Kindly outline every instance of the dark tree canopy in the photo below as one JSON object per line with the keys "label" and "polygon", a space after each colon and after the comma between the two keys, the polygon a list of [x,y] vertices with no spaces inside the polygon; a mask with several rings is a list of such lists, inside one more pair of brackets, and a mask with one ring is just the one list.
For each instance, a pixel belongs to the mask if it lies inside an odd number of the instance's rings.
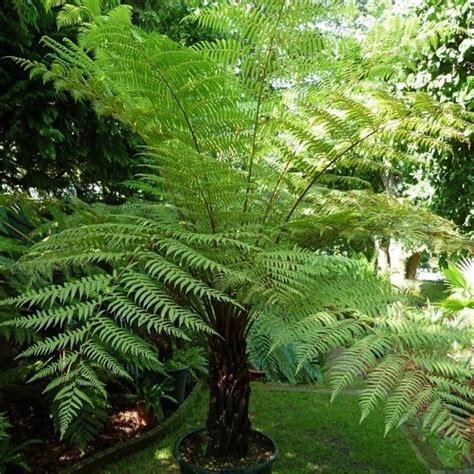
{"label": "dark tree canopy", "polygon": [[[465,106],[467,110],[474,111],[474,43],[469,28],[474,19],[474,12],[470,3],[463,0],[425,0],[417,12],[423,23],[433,21],[447,24],[447,34],[436,43],[432,47],[417,64],[416,70],[412,73],[410,83],[415,90],[425,90],[441,101],[453,101]],[[443,153],[435,155],[428,171],[430,179],[435,189],[432,205],[432,209],[439,214],[450,219],[467,230],[472,230],[474,225],[472,210],[474,206],[474,165],[472,144],[455,144],[453,156]]]}
{"label": "dark tree canopy", "polygon": [[163,0],[158,3],[156,0],[125,0],[121,3],[127,4],[133,7],[133,19],[135,24],[148,31],[157,31],[166,35],[174,41],[187,45],[191,45],[199,41],[206,40],[210,40],[216,37],[215,33],[208,32],[194,22],[183,21],[184,18],[192,13],[195,9],[203,6],[204,2],[201,0],[188,1],[184,0]]}
{"label": "dark tree canopy", "polygon": [[[0,172],[0,185],[2,190],[12,189],[21,190],[32,189],[54,195],[74,194],[87,201],[99,199],[109,202],[120,201],[127,190],[120,184],[134,173],[138,158],[140,140],[114,119],[98,116],[89,103],[77,102],[68,94],[56,91],[52,85],[44,85],[41,78],[30,79],[28,74],[7,56],[43,61],[47,51],[39,42],[44,35],[59,39],[66,36],[74,40],[78,31],[77,26],[57,29],[55,11],[46,12],[41,6],[41,2],[29,7],[25,3],[6,0],[0,7],[0,57],[5,58],[0,61],[0,160],[2,164]],[[206,37],[197,33],[197,26],[191,23],[181,23],[180,19],[192,12],[186,1],[161,1],[159,10],[150,0],[130,0],[126,2],[135,8],[134,20],[146,29],[160,31],[177,41],[189,44]]]}
{"label": "dark tree canopy", "polygon": [[69,95],[55,91],[51,86],[45,87],[40,78],[29,79],[28,74],[6,56],[20,57],[40,61],[47,51],[40,45],[40,38],[45,35],[73,37],[78,31],[73,28],[58,33],[54,15],[43,10],[38,5],[36,17],[25,17],[23,11],[18,11],[10,1],[5,1],[0,8],[0,54],[2,58],[0,70],[0,157],[2,164],[0,175],[2,189],[33,189],[57,195],[73,193],[86,200],[96,197],[112,202],[120,198],[121,190],[120,182],[130,176],[137,139],[114,120],[98,117],[90,105],[74,101]]}

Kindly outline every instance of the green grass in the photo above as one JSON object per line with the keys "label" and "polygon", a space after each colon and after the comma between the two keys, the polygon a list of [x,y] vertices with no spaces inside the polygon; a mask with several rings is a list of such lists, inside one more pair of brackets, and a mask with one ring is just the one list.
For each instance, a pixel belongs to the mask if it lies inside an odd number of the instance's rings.
{"label": "green grass", "polygon": [[[346,395],[339,396],[333,404],[329,404],[329,395],[324,393],[282,390],[261,384],[254,384],[252,394],[251,411],[254,427],[268,434],[277,442],[279,449],[279,458],[274,468],[274,474],[299,474],[316,472],[335,473],[393,473],[408,474],[427,473],[428,469],[417,457],[410,443],[401,431],[393,431],[383,438],[383,420],[381,414],[376,413],[359,425],[360,412],[357,403],[357,397]],[[139,474],[152,473],[178,473],[172,458],[172,446],[180,434],[192,428],[203,426],[207,405],[207,394],[203,393],[197,402],[196,409],[181,426],[156,445],[120,462],[103,467],[102,472]]]}

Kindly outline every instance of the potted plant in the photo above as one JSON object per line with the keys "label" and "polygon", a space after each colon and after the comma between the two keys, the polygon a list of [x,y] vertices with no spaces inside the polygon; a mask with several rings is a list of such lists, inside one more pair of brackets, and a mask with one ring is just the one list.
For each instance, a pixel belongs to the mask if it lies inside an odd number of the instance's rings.
{"label": "potted plant", "polygon": [[140,423],[142,426],[149,427],[154,425],[158,422],[163,419],[164,415],[162,405],[162,400],[169,400],[175,402],[176,400],[169,394],[172,389],[172,386],[169,379],[166,379],[159,383],[152,383],[149,379],[135,385],[135,390],[133,393],[127,394],[127,398],[132,402],[136,404],[137,415]]}
{"label": "potted plant", "polygon": [[[393,144],[423,148],[448,121],[447,137],[458,122],[448,119],[425,97],[419,102],[371,91],[367,97],[312,89],[308,69],[320,42],[308,40],[301,28],[321,14],[320,3],[273,0],[258,2],[224,2],[213,18],[200,11],[199,23],[227,31],[231,40],[187,49],[158,34],[141,31],[132,25],[130,10],[123,5],[84,24],[79,46],[43,40],[53,51],[56,59],[51,69],[38,64],[28,65],[82,99],[93,100],[97,109],[125,123],[145,141],[150,168],[133,186],[142,195],[151,195],[151,201],[134,201],[122,207],[88,207],[91,224],[68,230],[36,245],[20,264],[31,271],[41,265],[42,277],[64,267],[85,268],[79,279],[25,294],[17,301],[24,305],[40,304],[49,309],[17,323],[40,330],[56,327],[60,335],[32,345],[25,353],[49,357],[53,382],[63,414],[62,433],[66,433],[84,406],[82,389],[104,398],[98,364],[124,378],[124,356],[138,355],[143,366],[159,365],[154,348],[136,334],[139,325],[189,340],[189,332],[205,335],[209,353],[208,383],[210,395],[205,434],[196,430],[179,439],[175,451],[183,472],[269,472],[278,451],[269,438],[253,431],[249,414],[250,378],[247,350],[247,337],[257,317],[287,324],[280,340],[299,334],[298,365],[334,346],[355,346],[342,354],[339,369],[333,368],[336,391],[343,390],[361,371],[384,362],[395,369],[374,371],[375,382],[368,387],[366,412],[387,396],[409,370],[410,379],[392,394],[400,409],[389,419],[388,430],[415,413],[420,400],[412,400],[422,387],[429,391],[427,414],[443,406],[442,420],[433,415],[426,423],[446,427],[460,439],[465,435],[444,404],[443,391],[447,381],[439,375],[427,378],[441,359],[445,364],[453,341],[467,339],[452,328],[435,327],[431,320],[407,316],[397,325],[386,311],[390,290],[361,262],[328,255],[318,240],[322,235],[329,239],[379,233],[427,234],[426,213],[418,221],[416,209],[389,197],[322,187],[320,179],[342,161],[346,165],[328,183],[340,181],[346,168],[360,162],[360,154],[379,167],[380,152]],[[300,81],[301,96],[283,93],[283,84]],[[450,366],[446,376],[461,380],[466,373]],[[70,328],[71,312],[78,312],[77,326]],[[410,363],[417,350],[430,355]],[[68,349],[68,365],[60,363],[66,345]],[[414,123],[422,125],[418,134],[410,134]],[[94,263],[101,271],[90,275]]]}
{"label": "potted plant", "polygon": [[193,379],[197,380],[207,373],[207,360],[201,347],[193,346],[182,349],[175,349],[172,358],[165,364],[166,372],[174,381],[174,392],[173,394],[178,404],[180,404],[184,401],[186,390],[188,375],[189,373]]}

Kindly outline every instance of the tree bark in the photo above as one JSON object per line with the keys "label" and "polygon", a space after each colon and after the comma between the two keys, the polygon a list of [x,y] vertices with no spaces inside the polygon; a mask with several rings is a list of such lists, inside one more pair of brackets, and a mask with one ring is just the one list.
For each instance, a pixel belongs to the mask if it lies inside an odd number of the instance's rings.
{"label": "tree bark", "polygon": [[246,338],[247,316],[246,312],[220,307],[215,313],[215,324],[218,335],[210,337],[210,352],[209,377],[210,399],[207,423],[207,432],[208,440],[207,455],[216,458],[222,458],[239,459],[246,456],[248,451],[248,442],[251,426],[249,415],[250,377],[247,357]]}
{"label": "tree bark", "polygon": [[391,239],[389,244],[390,266],[390,279],[391,283],[398,286],[405,284],[405,266],[406,252],[401,241]]}
{"label": "tree bark", "polygon": [[377,270],[384,274],[389,274],[391,265],[390,264],[390,256],[389,251],[390,239],[384,239],[376,238],[374,241],[377,258]]}
{"label": "tree bark", "polygon": [[421,253],[417,252],[408,257],[408,258],[405,263],[405,278],[408,280],[415,280],[416,278],[418,266],[420,262],[421,258]]}

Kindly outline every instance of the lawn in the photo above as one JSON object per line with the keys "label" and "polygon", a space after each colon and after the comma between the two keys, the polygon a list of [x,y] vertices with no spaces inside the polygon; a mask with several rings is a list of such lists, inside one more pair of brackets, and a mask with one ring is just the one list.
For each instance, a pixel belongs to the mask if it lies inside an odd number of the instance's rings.
{"label": "lawn", "polygon": [[[289,391],[262,384],[253,384],[251,411],[254,427],[270,435],[278,444],[280,455],[274,467],[274,474],[292,474],[317,472],[334,473],[394,473],[413,474],[430,472],[417,457],[410,443],[401,431],[393,431],[383,438],[383,421],[381,413],[375,413],[359,425],[360,414],[356,397],[349,395],[341,395],[333,404],[329,404],[330,394],[312,391]],[[107,473],[179,473],[173,461],[171,453],[173,444],[179,435],[188,429],[203,426],[207,405],[207,394],[203,393],[197,403],[197,408],[182,425],[160,442],[148,449],[115,464],[107,466],[101,471]]]}

